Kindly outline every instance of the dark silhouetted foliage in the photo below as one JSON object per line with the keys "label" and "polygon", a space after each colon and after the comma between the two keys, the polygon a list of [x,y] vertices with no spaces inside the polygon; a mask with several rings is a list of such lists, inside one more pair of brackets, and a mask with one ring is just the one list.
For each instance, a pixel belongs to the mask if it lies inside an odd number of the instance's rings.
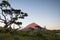
{"label": "dark silhouetted foliage", "polygon": [[[19,26],[19,29],[21,24],[22,26],[22,22],[17,21],[20,19],[23,19],[28,16],[28,14],[23,12],[19,9],[15,9],[11,7],[10,3],[7,1],[3,0],[0,4],[0,8],[2,13],[1,12],[0,18],[1,22],[5,24],[4,27],[6,29],[11,28],[11,25],[14,24]],[[3,8],[4,6],[5,8],[6,9]],[[9,7],[9,9],[6,8]],[[1,15],[2,15],[2,16],[1,17]],[[3,17],[3,18],[2,19],[2,17]],[[6,30],[5,29],[5,31],[6,31]]]}

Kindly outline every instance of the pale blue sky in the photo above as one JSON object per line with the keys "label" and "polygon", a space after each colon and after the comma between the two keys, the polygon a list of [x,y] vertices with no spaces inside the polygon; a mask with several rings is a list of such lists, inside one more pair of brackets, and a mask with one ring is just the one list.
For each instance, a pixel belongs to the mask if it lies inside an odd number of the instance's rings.
{"label": "pale blue sky", "polygon": [[[11,4],[13,8],[20,9],[24,12],[28,13],[29,16],[24,19],[18,21],[22,21],[23,23],[22,27],[23,26],[25,26],[33,22],[34,22],[42,26],[42,27],[46,25],[48,29],[58,29],[59,28],[60,30],[60,0],[8,0],[10,4]],[[2,0],[0,0],[0,1],[1,1]]]}

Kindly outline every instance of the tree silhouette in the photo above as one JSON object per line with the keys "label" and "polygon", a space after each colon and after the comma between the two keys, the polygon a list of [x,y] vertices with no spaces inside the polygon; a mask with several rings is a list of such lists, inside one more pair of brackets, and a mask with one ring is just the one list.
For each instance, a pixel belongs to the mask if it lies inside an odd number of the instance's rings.
{"label": "tree silhouette", "polygon": [[28,28],[32,31],[35,29],[30,27]]}
{"label": "tree silhouette", "polygon": [[[11,25],[14,24],[18,25],[20,29],[20,25],[22,25],[22,22],[17,21],[20,19],[23,19],[28,16],[28,14],[23,12],[19,9],[16,9],[12,8],[9,2],[5,0],[3,0],[0,4],[1,13],[0,14],[0,21],[5,24],[4,27],[5,28],[11,28]],[[7,8],[8,6],[9,8],[10,9]]]}
{"label": "tree silhouette", "polygon": [[42,27],[37,25],[37,26],[34,27],[38,29],[36,30],[42,30],[43,28]]}

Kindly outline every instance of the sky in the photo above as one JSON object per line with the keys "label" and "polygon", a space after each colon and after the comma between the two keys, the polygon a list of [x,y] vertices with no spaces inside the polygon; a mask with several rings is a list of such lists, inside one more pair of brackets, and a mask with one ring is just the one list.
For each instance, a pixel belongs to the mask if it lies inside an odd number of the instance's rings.
{"label": "sky", "polygon": [[[28,13],[28,17],[25,17],[25,19],[22,19],[18,21],[22,21],[23,25],[22,23],[22,27],[24,27],[31,23],[35,22],[36,23],[43,27],[46,26],[46,28],[51,30],[56,29],[54,30],[59,29],[60,29],[60,0],[8,0],[12,7],[16,9],[21,9],[21,11]],[[2,0],[0,0],[1,3]]]}

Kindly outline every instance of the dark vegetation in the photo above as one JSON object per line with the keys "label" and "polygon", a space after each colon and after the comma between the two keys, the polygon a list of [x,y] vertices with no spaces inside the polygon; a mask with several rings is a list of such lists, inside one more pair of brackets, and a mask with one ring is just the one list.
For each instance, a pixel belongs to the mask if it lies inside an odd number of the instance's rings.
{"label": "dark vegetation", "polygon": [[[9,30],[5,32],[1,31],[0,32],[0,40],[60,40],[60,30],[51,30],[39,31],[31,31],[33,30],[28,31],[20,30],[14,31],[15,30],[15,29],[9,29],[11,30],[7,29]],[[0,30],[5,28],[0,27]],[[14,30],[12,31],[14,32],[9,32],[12,30]]]}

